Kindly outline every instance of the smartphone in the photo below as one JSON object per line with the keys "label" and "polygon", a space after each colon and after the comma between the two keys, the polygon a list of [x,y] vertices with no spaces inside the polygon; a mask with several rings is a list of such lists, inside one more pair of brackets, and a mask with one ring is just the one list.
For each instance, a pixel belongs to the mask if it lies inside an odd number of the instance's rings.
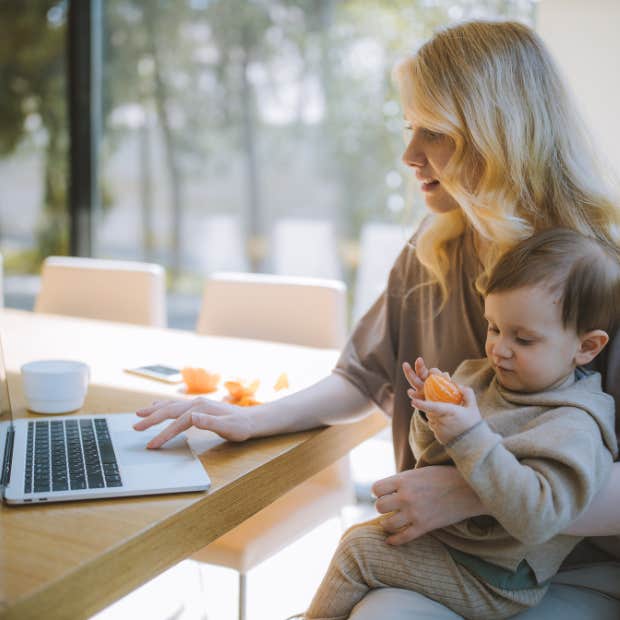
{"label": "smartphone", "polygon": [[182,376],[179,369],[161,364],[156,364],[124,369],[126,372],[137,375],[156,380],[174,384],[179,383],[183,381]]}

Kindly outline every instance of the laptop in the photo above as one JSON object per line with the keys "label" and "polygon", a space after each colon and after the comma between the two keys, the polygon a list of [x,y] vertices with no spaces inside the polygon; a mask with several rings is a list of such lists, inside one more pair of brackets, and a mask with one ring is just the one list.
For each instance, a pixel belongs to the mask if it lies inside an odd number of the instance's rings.
{"label": "laptop", "polygon": [[3,500],[8,504],[29,504],[200,491],[208,490],[210,479],[201,462],[192,452],[184,436],[178,436],[158,450],[148,450],[145,446],[162,428],[139,432],[132,429],[136,419],[135,413],[121,413],[109,415],[77,415],[13,419],[6,369],[0,342],[0,449],[1,459],[0,485]]}

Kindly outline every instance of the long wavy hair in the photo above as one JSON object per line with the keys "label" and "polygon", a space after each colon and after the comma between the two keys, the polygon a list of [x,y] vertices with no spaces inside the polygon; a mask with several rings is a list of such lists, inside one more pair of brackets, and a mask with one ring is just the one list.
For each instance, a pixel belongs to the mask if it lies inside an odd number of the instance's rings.
{"label": "long wavy hair", "polygon": [[[441,183],[461,208],[444,214],[432,214],[417,239],[416,255],[431,273],[431,280],[440,286],[444,303],[449,294],[446,276],[450,266],[446,248],[449,241],[461,235],[468,226],[490,243],[477,284],[480,291],[499,257],[518,242],[543,229],[560,226],[618,245],[620,241],[620,209],[610,190],[610,184],[554,63],[540,38],[527,26],[514,22],[475,22],[461,24],[438,32],[411,57],[398,64],[394,72],[405,112],[420,125],[449,137],[456,147],[442,174]],[[477,171],[475,188],[464,180],[465,171]]]}

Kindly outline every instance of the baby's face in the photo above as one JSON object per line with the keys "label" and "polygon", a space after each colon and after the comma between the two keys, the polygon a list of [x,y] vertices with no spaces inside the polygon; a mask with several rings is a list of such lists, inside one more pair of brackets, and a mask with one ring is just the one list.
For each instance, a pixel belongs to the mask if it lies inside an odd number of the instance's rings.
{"label": "baby's face", "polygon": [[560,299],[544,287],[532,286],[509,291],[489,294],[485,300],[485,318],[489,321],[485,350],[501,385],[513,391],[538,392],[559,384],[573,372],[576,365],[575,358],[582,344],[574,328],[565,329],[562,323]]}

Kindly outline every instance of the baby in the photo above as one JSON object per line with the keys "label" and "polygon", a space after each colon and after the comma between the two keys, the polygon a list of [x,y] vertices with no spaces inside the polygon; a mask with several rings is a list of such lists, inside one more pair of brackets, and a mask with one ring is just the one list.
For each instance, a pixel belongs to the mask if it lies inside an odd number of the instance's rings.
{"label": "baby", "polygon": [[580,539],[560,532],[583,511],[606,479],[617,451],[613,399],[602,391],[600,375],[582,368],[600,354],[617,322],[620,305],[620,265],[617,250],[566,229],[544,231],[520,243],[498,262],[485,289],[485,316],[488,322],[485,359],[464,361],[452,376],[464,396],[461,405],[425,400],[423,380],[429,374],[421,357],[416,360],[415,370],[407,363],[403,369],[412,388],[408,391],[414,409],[409,440],[418,466],[454,464],[483,503],[487,514],[439,529],[400,546],[387,545],[379,519],[357,525],[346,531],[307,613],[305,619],[344,620],[370,588],[397,587],[417,591],[443,604],[464,617],[478,620],[506,618],[540,602],[560,564]]}

